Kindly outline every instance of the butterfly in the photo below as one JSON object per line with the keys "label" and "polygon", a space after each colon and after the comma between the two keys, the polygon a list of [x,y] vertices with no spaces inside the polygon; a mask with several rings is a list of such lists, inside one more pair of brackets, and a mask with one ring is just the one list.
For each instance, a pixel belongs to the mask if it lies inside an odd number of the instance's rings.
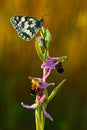
{"label": "butterfly", "polygon": [[22,38],[24,40],[28,41],[32,39],[37,33],[43,25],[44,21],[44,19],[43,18],[39,19],[36,19],[32,17],[28,16],[13,16],[10,18],[10,22],[11,22],[13,26],[16,30],[20,38]]}

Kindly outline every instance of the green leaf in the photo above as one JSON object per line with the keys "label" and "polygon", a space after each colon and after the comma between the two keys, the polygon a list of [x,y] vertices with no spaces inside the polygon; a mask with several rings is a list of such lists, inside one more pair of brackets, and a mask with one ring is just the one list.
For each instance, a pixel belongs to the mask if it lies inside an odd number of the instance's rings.
{"label": "green leaf", "polygon": [[42,61],[45,61],[45,55],[44,55],[40,46],[38,42],[37,41],[36,39],[35,42],[35,47],[38,55]]}
{"label": "green leaf", "polygon": [[48,104],[58,92],[59,90],[62,86],[66,80],[65,78],[64,80],[59,83],[53,90],[49,96],[48,99]]}

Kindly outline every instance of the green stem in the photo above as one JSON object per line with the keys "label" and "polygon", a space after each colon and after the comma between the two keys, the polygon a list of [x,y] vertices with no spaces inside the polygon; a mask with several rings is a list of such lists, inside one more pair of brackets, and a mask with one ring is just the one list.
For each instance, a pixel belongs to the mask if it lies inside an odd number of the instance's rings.
{"label": "green stem", "polygon": [[[44,103],[42,104],[38,104],[38,105],[35,111],[35,118],[36,126],[36,130],[44,130],[45,122],[45,116],[43,115],[42,106],[43,104],[46,110],[46,108],[47,104],[46,106],[47,102],[46,102],[48,98],[48,93],[46,87],[44,90],[46,98]],[[45,48],[44,55],[45,53],[45,56],[43,60],[43,56],[42,54],[41,56],[42,52],[40,48],[36,42],[36,49],[38,53],[38,54],[42,60],[42,61],[46,61],[47,56],[49,53],[48,49]],[[43,77],[44,75],[46,70],[45,69],[44,67],[43,69]],[[44,82],[47,80],[43,79],[43,83]]]}
{"label": "green stem", "polygon": [[41,121],[40,120],[40,116],[38,110],[36,108],[35,112],[35,116],[36,126],[36,130],[43,130],[42,127]]}
{"label": "green stem", "polygon": [[35,118],[36,126],[36,130],[44,130],[45,118],[42,111],[42,104],[39,104],[36,109],[35,112]]}

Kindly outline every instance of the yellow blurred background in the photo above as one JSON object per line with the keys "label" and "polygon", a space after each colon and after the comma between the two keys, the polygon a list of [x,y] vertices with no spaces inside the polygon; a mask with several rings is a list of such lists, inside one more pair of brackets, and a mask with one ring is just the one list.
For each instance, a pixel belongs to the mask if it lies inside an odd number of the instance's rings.
{"label": "yellow blurred background", "polygon": [[[42,71],[40,68],[42,62],[40,60],[37,55],[34,42],[35,38],[28,42],[25,41],[19,38],[16,31],[15,31],[10,22],[10,18],[15,15],[27,15],[32,16],[39,19],[44,15],[49,13],[51,14],[44,18],[44,26],[49,29],[52,35],[52,42],[50,48],[50,56],[59,56],[68,55],[69,59],[64,65],[65,70],[63,74],[58,74],[54,69],[52,72],[47,81],[50,82],[55,82],[56,85],[64,79],[66,78],[67,80],[57,95],[48,106],[47,111],[51,114],[54,119],[54,122],[50,122],[50,121],[46,119],[46,123],[45,130],[55,129],[56,130],[87,130],[87,71],[86,67],[87,61],[86,55],[87,56],[87,0],[42,0],[44,1],[38,0],[12,0],[14,1],[8,0],[1,0],[0,3],[0,130],[35,130],[34,111],[25,109],[20,106],[22,101],[27,104],[31,104],[34,102],[34,98],[30,95],[29,91],[30,87],[30,82],[27,77],[29,76],[42,77]],[[50,87],[48,91],[51,92],[54,87]]]}

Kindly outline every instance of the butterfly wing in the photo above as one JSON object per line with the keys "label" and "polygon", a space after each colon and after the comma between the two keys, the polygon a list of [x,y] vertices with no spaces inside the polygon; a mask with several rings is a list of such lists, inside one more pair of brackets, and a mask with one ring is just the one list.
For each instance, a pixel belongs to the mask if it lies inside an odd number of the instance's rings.
{"label": "butterfly wing", "polygon": [[38,20],[32,17],[26,16],[13,16],[13,18],[12,16],[10,20],[13,26],[17,31],[19,36],[24,40],[28,41],[32,39],[36,34],[39,30],[43,24],[43,19]]}

